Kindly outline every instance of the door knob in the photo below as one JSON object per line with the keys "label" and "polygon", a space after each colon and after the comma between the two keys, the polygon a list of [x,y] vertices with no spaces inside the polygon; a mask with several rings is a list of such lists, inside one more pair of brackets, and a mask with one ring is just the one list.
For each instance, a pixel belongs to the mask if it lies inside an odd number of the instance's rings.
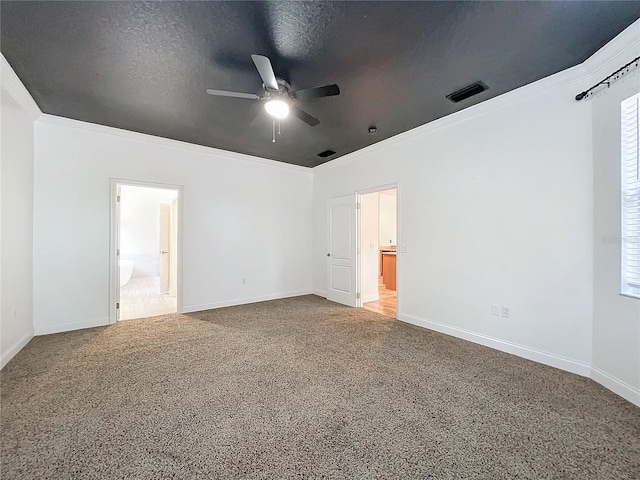
{"label": "door knob", "polygon": [[160,254],[167,254],[170,252],[166,251],[160,251]]}
{"label": "door knob", "polygon": [[330,257],[331,256],[330,253],[327,253],[327,257]]}

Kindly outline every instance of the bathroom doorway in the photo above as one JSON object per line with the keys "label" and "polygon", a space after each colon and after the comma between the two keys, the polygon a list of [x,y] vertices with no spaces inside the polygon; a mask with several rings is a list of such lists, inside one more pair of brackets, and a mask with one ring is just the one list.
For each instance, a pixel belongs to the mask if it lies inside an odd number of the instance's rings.
{"label": "bathroom doorway", "polygon": [[362,308],[396,318],[397,314],[397,210],[397,188],[387,188],[383,190],[360,194],[360,267]]}
{"label": "bathroom doorway", "polygon": [[180,188],[161,185],[135,183],[117,182],[113,185],[115,200],[114,238],[115,248],[114,275],[115,297],[114,320],[130,320],[178,312],[179,303],[179,279],[180,253],[179,249],[180,229]]}

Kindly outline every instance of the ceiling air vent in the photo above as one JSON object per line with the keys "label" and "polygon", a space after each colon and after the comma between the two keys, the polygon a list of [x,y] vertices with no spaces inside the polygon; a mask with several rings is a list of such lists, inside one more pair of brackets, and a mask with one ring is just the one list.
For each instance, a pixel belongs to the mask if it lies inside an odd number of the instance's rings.
{"label": "ceiling air vent", "polygon": [[454,92],[445,97],[454,103],[457,103],[470,97],[480,93],[488,89],[487,85],[480,81],[479,81],[461,89]]}
{"label": "ceiling air vent", "polygon": [[335,154],[336,152],[332,150],[329,149],[322,152],[317,155],[318,156],[322,158],[326,158],[331,156]]}

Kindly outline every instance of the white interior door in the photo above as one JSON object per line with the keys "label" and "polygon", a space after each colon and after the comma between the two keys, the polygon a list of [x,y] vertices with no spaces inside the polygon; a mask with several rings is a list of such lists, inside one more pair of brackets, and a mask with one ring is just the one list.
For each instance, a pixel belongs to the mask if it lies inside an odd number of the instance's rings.
{"label": "white interior door", "polygon": [[171,204],[170,227],[170,243],[169,247],[170,265],[170,295],[174,298],[177,294],[177,261],[178,223],[178,199],[174,199]]}
{"label": "white interior door", "polygon": [[160,273],[160,293],[164,293],[169,292],[170,288],[170,236],[171,231],[170,224],[171,224],[170,217],[171,208],[170,204],[160,204],[160,258],[160,263],[159,267]]}
{"label": "white interior door", "polygon": [[327,299],[332,301],[350,306],[357,307],[356,264],[356,229],[357,225],[356,194],[332,199],[328,204],[328,230],[329,236],[328,241],[327,264]]}

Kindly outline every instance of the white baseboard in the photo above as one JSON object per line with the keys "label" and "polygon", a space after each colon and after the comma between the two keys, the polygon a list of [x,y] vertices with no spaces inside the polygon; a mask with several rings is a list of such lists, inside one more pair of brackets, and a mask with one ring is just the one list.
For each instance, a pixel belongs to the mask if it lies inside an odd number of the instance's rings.
{"label": "white baseboard", "polygon": [[204,304],[190,305],[184,305],[181,313],[186,313],[206,310],[254,303],[265,301],[287,298],[292,297],[312,294],[312,290],[301,290],[297,291],[284,292],[262,296],[222,301]]}
{"label": "white baseboard", "polygon": [[19,352],[24,348],[34,336],[34,331],[31,327],[28,332],[17,342],[11,347],[5,351],[3,351],[0,357],[0,369],[5,367],[6,364]]}
{"label": "white baseboard", "polygon": [[439,323],[412,315],[406,314],[399,314],[398,319],[402,321],[476,343],[547,365],[583,376],[589,377],[591,373],[591,368],[588,364],[554,354],[542,351],[463,329]]}
{"label": "white baseboard", "polygon": [[50,325],[35,325],[34,327],[36,336],[58,333],[75,330],[109,325],[109,317],[104,317],[102,318],[92,319],[80,321],[63,323]]}
{"label": "white baseboard", "polygon": [[312,293],[315,295],[320,296],[324,298],[327,298],[326,291],[317,289],[314,289]]}
{"label": "white baseboard", "polygon": [[377,293],[373,294],[371,294],[363,296],[362,299],[362,303],[366,303],[370,302],[379,301],[379,294]]}
{"label": "white baseboard", "polygon": [[596,367],[592,367],[591,376],[592,379],[623,398],[640,407],[640,389],[636,388]]}

